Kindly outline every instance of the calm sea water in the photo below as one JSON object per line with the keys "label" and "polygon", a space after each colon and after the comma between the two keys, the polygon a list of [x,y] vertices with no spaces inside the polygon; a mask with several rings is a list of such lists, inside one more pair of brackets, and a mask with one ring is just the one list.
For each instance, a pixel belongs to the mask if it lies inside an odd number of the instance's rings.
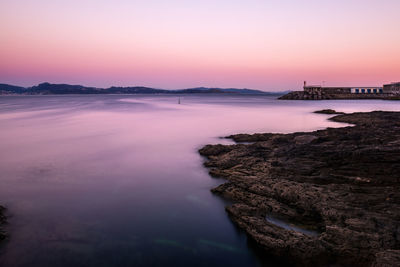
{"label": "calm sea water", "polygon": [[204,160],[196,151],[204,145],[210,143],[230,143],[218,137],[239,133],[309,131],[329,127],[337,127],[342,125],[325,120],[329,116],[310,113],[315,109],[332,108],[342,111],[400,110],[398,102],[384,101],[277,101],[273,97],[247,96],[180,95],[182,104],[178,105],[178,96],[79,96],[15,96],[0,97],[0,203],[8,207],[10,241],[0,248],[0,266],[257,266],[268,263],[268,259],[260,260],[259,255],[248,244],[246,237],[230,221],[224,210],[225,201],[211,194],[210,189],[223,181],[211,178],[202,164]]}

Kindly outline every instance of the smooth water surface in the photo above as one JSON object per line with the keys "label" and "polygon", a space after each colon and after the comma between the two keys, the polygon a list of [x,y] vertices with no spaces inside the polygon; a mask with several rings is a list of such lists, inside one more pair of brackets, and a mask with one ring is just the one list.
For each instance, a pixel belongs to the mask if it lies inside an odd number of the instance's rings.
{"label": "smooth water surface", "polygon": [[0,203],[8,208],[10,241],[0,248],[0,266],[227,266],[257,266],[261,264],[259,258],[247,244],[246,236],[231,223],[224,210],[225,201],[211,194],[210,189],[223,181],[209,177],[197,150],[207,143],[230,143],[218,137],[239,133],[307,131],[343,125],[325,120],[330,116],[310,113],[315,109],[332,108],[342,111],[399,110],[397,102],[373,100],[331,101],[280,101],[264,96],[180,95],[182,104],[178,104],[178,96],[169,95],[133,96],[122,95],[94,96],[0,96]]}

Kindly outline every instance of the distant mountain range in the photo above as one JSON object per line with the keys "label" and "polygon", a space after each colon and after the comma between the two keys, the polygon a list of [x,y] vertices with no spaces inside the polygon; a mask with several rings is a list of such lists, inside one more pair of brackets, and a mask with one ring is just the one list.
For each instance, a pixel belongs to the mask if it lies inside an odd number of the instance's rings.
{"label": "distant mountain range", "polygon": [[266,92],[258,90],[229,88],[211,88],[201,87],[185,89],[175,90],[158,89],[138,86],[132,87],[114,87],[104,88],[88,87],[80,85],[58,84],[52,84],[45,82],[47,83],[42,83],[36,86],[28,87],[23,87],[6,84],[0,84],[0,95],[20,94],[27,95],[48,95],[71,94],[195,94],[205,94],[209,93],[226,94],[241,94],[264,95],[282,95],[288,92]]}

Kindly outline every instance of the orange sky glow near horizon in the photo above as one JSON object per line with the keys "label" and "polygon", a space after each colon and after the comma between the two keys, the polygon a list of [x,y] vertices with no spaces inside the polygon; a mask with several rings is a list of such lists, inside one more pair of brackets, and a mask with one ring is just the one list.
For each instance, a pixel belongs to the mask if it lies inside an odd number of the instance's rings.
{"label": "orange sky glow near horizon", "polygon": [[85,0],[79,1],[51,0],[24,1],[19,0],[0,0],[0,83],[30,86],[43,82],[80,84],[101,87],[138,85],[170,89],[186,88],[199,86],[249,88],[271,91],[300,89],[304,80],[317,84],[352,86],[376,86],[400,80],[400,1],[394,0],[374,1],[370,0],[330,1],[305,0],[301,1],[288,0],[210,1],[187,1],[171,0],[127,1]]}

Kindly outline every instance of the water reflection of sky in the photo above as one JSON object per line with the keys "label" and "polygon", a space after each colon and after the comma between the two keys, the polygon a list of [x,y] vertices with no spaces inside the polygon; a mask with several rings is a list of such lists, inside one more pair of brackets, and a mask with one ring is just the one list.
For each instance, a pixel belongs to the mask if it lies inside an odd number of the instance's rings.
{"label": "water reflection of sky", "polygon": [[247,246],[246,239],[230,222],[224,211],[224,202],[210,193],[209,189],[222,181],[208,177],[197,151],[203,144],[226,142],[218,138],[235,133],[310,131],[340,124],[326,121],[327,115],[312,114],[313,109],[332,108],[345,112],[381,109],[398,110],[397,102],[373,101],[277,101],[270,97],[250,96],[198,96],[194,95],[172,96],[125,96],[32,96],[0,97],[0,202],[9,207],[11,240],[0,255],[0,263],[6,266],[69,266],[186,265],[201,266],[229,265],[238,266],[259,264],[259,260]]}

